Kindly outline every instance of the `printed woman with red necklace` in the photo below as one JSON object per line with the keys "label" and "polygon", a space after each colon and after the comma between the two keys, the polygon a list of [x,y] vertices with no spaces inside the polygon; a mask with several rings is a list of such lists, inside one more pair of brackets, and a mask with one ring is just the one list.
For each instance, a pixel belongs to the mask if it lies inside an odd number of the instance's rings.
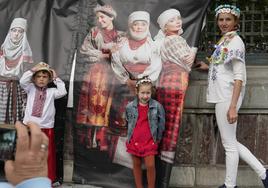
{"label": "printed woman with red necklace", "polygon": [[111,50],[115,45],[121,33],[114,28],[113,22],[116,17],[116,11],[109,5],[104,5],[102,6],[98,5],[94,10],[96,16],[97,26],[93,27],[85,38],[79,53],[84,55],[86,62],[90,63],[88,72],[86,74],[83,81],[79,100],[77,116],[77,123],[79,124],[92,126],[87,129],[89,133],[77,133],[81,135],[81,142],[86,142],[87,148],[97,148],[102,151],[108,151],[107,135],[108,119],[113,95],[115,80],[114,74],[111,68],[110,60]]}
{"label": "printed woman with red necklace", "polygon": [[181,16],[179,11],[175,9],[169,9],[160,14],[157,21],[160,27],[160,29],[155,39],[159,49],[163,66],[157,87],[157,99],[164,107],[166,114],[166,120],[165,129],[162,141],[160,145],[160,155],[162,162],[162,167],[158,174],[158,187],[168,187],[170,175],[175,156],[176,147],[179,134],[185,94],[188,86],[188,78],[191,67],[195,59],[197,49],[189,46],[184,38],[180,36],[183,33]]}
{"label": "printed woman with red necklace", "polygon": [[117,78],[121,84],[117,87],[115,97],[112,104],[109,122],[110,126],[114,128],[118,136],[113,143],[117,143],[113,147],[113,152],[110,153],[114,163],[117,163],[127,167],[132,168],[132,160],[130,154],[126,153],[123,154],[119,151],[126,151],[125,143],[127,138],[125,137],[127,130],[125,112],[126,105],[135,98],[136,81],[144,77],[148,77],[154,83],[158,78],[161,68],[161,62],[160,57],[151,38],[149,30],[150,20],[150,16],[148,12],[144,11],[135,11],[130,14],[128,18],[128,29],[126,37],[122,38],[117,46],[117,50],[112,53],[112,68]]}
{"label": "printed woman with red necklace", "polygon": [[238,111],[241,105],[245,93],[246,77],[245,54],[245,46],[242,40],[238,34],[240,11],[236,6],[226,4],[218,6],[215,10],[216,12],[216,20],[222,36],[215,47],[215,51],[209,59],[209,66],[203,62],[198,62],[199,68],[201,70],[209,70],[207,96],[207,103],[215,103],[215,110],[216,118],[221,137],[222,143],[225,150],[226,160],[226,175],[224,184],[218,188],[231,188],[236,187],[236,181],[238,168],[239,158],[243,159],[248,164],[249,164],[262,180],[264,187],[268,188],[268,172],[252,153],[243,145],[237,141],[236,134],[238,114]]}

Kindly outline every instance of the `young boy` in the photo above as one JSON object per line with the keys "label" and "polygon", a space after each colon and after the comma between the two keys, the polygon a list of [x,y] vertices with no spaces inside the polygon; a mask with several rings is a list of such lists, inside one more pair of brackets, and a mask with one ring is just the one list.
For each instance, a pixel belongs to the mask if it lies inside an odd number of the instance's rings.
{"label": "young boy", "polygon": [[[22,88],[26,91],[27,95],[27,101],[23,123],[26,124],[29,122],[34,122],[40,125],[42,131],[47,135],[49,139],[48,154],[48,176],[53,183],[56,178],[56,156],[54,138],[54,123],[55,111],[54,100],[62,97],[66,95],[67,93],[64,82],[59,78],[57,76],[55,71],[49,67],[46,63],[41,62],[29,70],[24,73],[20,80],[20,84]],[[49,88],[48,84],[53,81],[57,88]]]}

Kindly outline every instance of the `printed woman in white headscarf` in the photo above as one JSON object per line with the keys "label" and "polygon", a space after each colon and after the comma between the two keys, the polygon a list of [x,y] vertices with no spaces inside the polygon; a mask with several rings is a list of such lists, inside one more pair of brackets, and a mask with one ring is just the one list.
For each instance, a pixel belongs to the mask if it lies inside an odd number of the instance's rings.
{"label": "printed woman in white headscarf", "polygon": [[150,35],[149,29],[150,21],[150,16],[148,12],[144,11],[135,11],[129,15],[128,20],[128,32],[126,37],[122,39],[120,43],[118,44],[119,48],[116,52],[112,53],[112,67],[115,74],[118,79],[122,84],[117,90],[118,94],[118,99],[114,99],[112,106],[110,117],[110,122],[113,126],[120,127],[125,126],[125,120],[124,114],[125,108],[128,102],[134,99],[135,95],[135,86],[137,79],[145,77],[149,77],[154,83],[157,79],[161,71],[161,60],[159,54],[158,54]]}
{"label": "printed woman in white headscarf", "polygon": [[171,172],[171,165],[174,161],[175,154],[182,114],[184,99],[188,83],[188,76],[195,58],[197,49],[189,46],[184,38],[180,36],[183,33],[181,16],[179,11],[175,9],[169,9],[160,14],[157,21],[161,29],[155,39],[159,46],[163,66],[159,81],[157,88],[157,99],[164,107],[166,114],[166,120],[165,129],[161,145],[160,144],[161,159],[167,163],[167,171]]}
{"label": "printed woman in white headscarf", "polygon": [[18,82],[19,79],[23,72],[23,63],[32,63],[32,52],[26,36],[27,26],[27,20],[23,18],[15,18],[12,22],[9,30],[4,42],[1,46],[0,53],[0,96],[1,94],[0,103],[0,123],[4,123],[13,124],[17,120],[22,120],[23,114],[23,103],[25,96]]}
{"label": "printed woman in white headscarf", "polygon": [[[94,10],[96,18],[97,26],[92,28],[85,38],[80,50],[80,53],[84,55],[87,63],[90,63],[89,69],[85,75],[83,81],[79,100],[77,116],[77,123],[92,126],[88,130],[87,136],[88,140],[86,140],[88,149],[97,147],[103,151],[108,149],[107,136],[108,119],[112,100],[115,81],[116,79],[111,68],[110,60],[111,50],[115,45],[122,32],[117,31],[114,26],[113,22],[117,15],[114,9],[109,5],[104,5],[102,6],[98,5]],[[84,139],[84,136],[80,137]]]}

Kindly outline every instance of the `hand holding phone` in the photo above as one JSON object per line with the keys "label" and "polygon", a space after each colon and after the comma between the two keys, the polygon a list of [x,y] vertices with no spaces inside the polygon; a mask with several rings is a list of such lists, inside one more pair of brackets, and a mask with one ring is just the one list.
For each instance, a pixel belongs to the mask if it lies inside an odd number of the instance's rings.
{"label": "hand holding phone", "polygon": [[5,163],[5,172],[7,180],[14,185],[16,185],[21,182],[25,180],[37,177],[47,177],[47,161],[48,153],[47,148],[49,142],[47,136],[43,133],[38,125],[30,121],[26,126],[20,122],[16,122],[15,127],[17,131],[17,140],[15,152],[14,160],[7,160]]}

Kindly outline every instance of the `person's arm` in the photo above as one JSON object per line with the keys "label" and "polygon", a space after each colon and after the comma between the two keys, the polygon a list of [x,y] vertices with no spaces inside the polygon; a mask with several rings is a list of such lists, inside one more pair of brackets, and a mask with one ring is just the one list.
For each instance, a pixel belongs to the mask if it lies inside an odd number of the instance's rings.
{"label": "person's arm", "polygon": [[163,107],[160,103],[156,106],[158,106],[158,133],[157,138],[159,142],[160,142],[160,141],[162,137],[162,135],[165,129],[165,112]]}
{"label": "person's arm", "polygon": [[94,63],[98,62],[101,58],[102,57],[102,53],[101,50],[97,49],[97,47],[95,43],[95,38],[94,40],[92,34],[99,31],[96,30],[96,28],[93,28],[87,35],[84,40],[82,45],[80,49],[80,53],[84,55],[90,62]]}
{"label": "person's arm", "polygon": [[186,40],[183,39],[182,42],[182,47],[183,45],[185,49],[189,49],[187,54],[186,54],[181,58],[183,62],[187,65],[187,68],[188,66],[190,70],[191,69],[196,57],[196,54],[198,49],[195,47],[190,47],[186,41]]}
{"label": "person's arm", "polygon": [[233,92],[231,101],[227,115],[228,122],[231,124],[236,122],[238,117],[237,107],[237,103],[240,95],[243,83],[244,81],[245,83],[245,72],[246,72],[244,63],[238,60],[234,60],[232,61],[234,76],[234,81]]}
{"label": "person's arm", "polygon": [[[5,170],[6,180],[13,185],[18,188],[31,188],[35,187],[42,188],[46,188],[51,187],[51,181],[47,178],[48,172],[47,165],[48,149],[47,151],[48,145],[48,140],[47,136],[43,133],[38,125],[30,121],[26,126],[21,123],[17,121],[15,125],[17,132],[17,142],[15,156],[15,160],[7,160],[5,163]],[[30,129],[30,135],[27,128],[27,127]],[[39,182],[37,187],[35,182]]]}
{"label": "person's arm", "polygon": [[15,188],[50,188],[51,186],[51,180],[49,178],[45,177],[39,177],[35,178],[32,178],[24,181],[16,185]]}
{"label": "person's arm", "polygon": [[56,99],[58,99],[66,95],[67,93],[65,86],[65,84],[57,75],[54,69],[49,69],[52,71],[53,75],[53,82],[56,86],[56,91],[54,95]]}
{"label": "person's arm", "polygon": [[23,89],[27,91],[28,86],[32,83],[31,79],[33,75],[34,72],[31,70],[29,70],[25,72],[20,79],[20,84]]}
{"label": "person's arm", "polygon": [[3,188],[14,188],[14,186],[6,182],[0,182],[0,187]]}
{"label": "person's arm", "polygon": [[58,77],[52,82],[56,85],[57,89],[56,87],[55,98],[57,99],[61,98],[67,94],[66,88],[65,87],[65,83]]}
{"label": "person's arm", "polygon": [[202,71],[208,71],[209,69],[209,65],[203,61],[196,61],[196,63],[194,63],[193,67],[195,70]]}
{"label": "person's arm", "polygon": [[234,83],[233,92],[231,101],[227,115],[228,122],[231,124],[236,122],[238,117],[237,108],[237,104],[241,91],[242,85],[242,81],[240,80],[235,80]]}
{"label": "person's arm", "polygon": [[115,51],[117,52],[112,53],[111,66],[117,78],[121,83],[125,84],[130,78],[129,74],[126,70],[123,65],[123,63],[120,58],[120,54],[119,51]]}

